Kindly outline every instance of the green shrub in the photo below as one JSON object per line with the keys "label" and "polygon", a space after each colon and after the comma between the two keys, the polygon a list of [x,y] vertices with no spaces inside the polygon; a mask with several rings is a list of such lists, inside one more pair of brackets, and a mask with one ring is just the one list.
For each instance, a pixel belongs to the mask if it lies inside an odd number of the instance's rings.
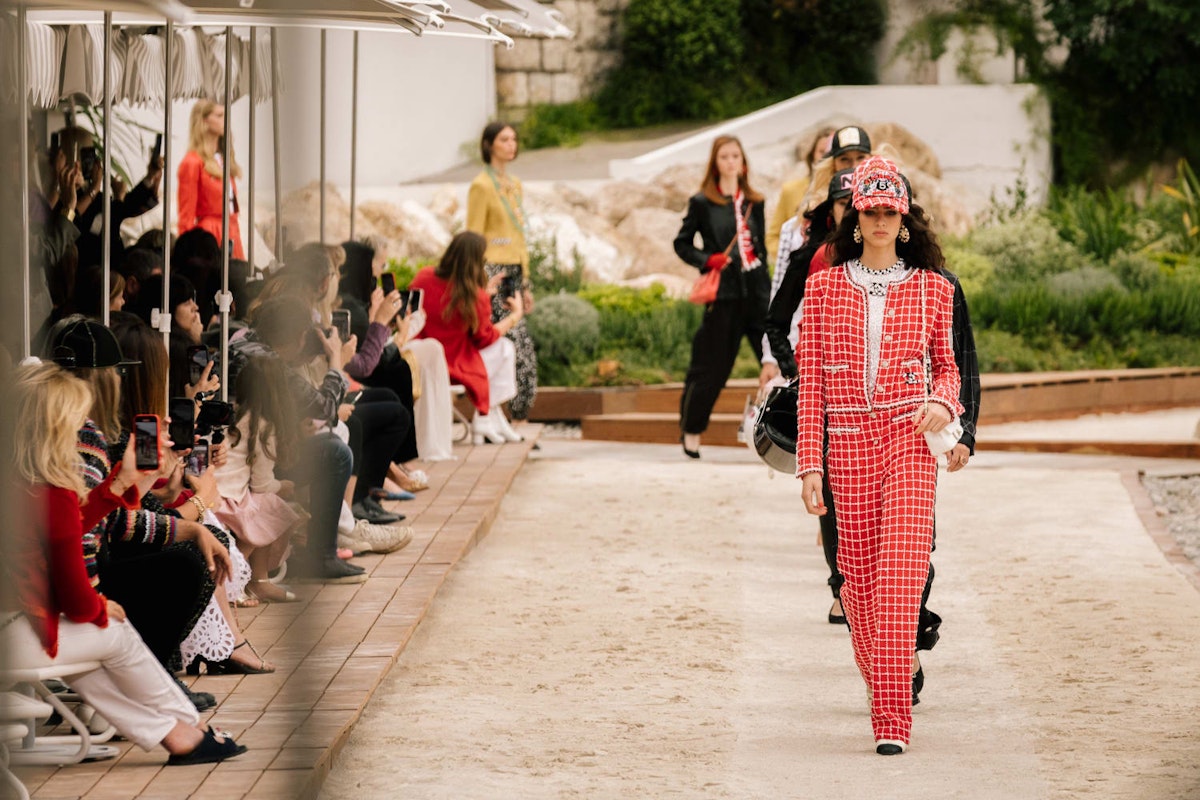
{"label": "green shrub", "polygon": [[551,385],[574,375],[570,369],[589,362],[594,358],[600,331],[600,315],[592,305],[576,296],[563,293],[538,299],[535,311],[528,316],[526,323],[536,348],[541,379]]}
{"label": "green shrub", "polygon": [[957,276],[968,298],[990,286],[995,273],[995,267],[991,259],[979,252],[955,245],[947,245],[943,249],[948,269]]}
{"label": "green shrub", "polygon": [[1154,233],[1138,226],[1140,213],[1128,190],[1105,189],[1101,191],[1090,191],[1080,185],[1052,192],[1045,214],[1063,238],[1082,252],[1107,263],[1120,250],[1135,249],[1147,243],[1141,238]]}
{"label": "green shrub", "polygon": [[1088,265],[1087,259],[1072,245],[1061,238],[1052,224],[1039,213],[1028,211],[1013,217],[1010,221],[977,230],[969,239],[970,245],[976,252],[992,260],[995,268],[995,279],[999,286],[1041,278],[1047,275],[1079,269]]}
{"label": "green shrub", "polygon": [[585,263],[576,250],[572,264],[568,269],[558,260],[556,239],[548,241],[533,238],[528,245],[530,257],[529,268],[529,279],[534,295],[555,294],[562,292],[577,293],[583,285]]}
{"label": "green shrub", "polygon": [[1078,269],[1046,276],[1043,280],[1047,288],[1054,294],[1060,297],[1075,299],[1082,298],[1092,294],[1108,291],[1124,292],[1124,287],[1120,279],[1111,271],[1094,266],[1086,266]]}
{"label": "green shrub", "polygon": [[595,102],[590,100],[583,100],[559,105],[539,104],[530,109],[520,127],[521,146],[530,149],[567,146],[577,146],[582,142],[581,134],[586,131],[603,129],[606,125]]}
{"label": "green shrub", "polygon": [[407,289],[416,273],[426,266],[438,263],[434,259],[413,261],[406,257],[400,259],[389,258],[385,271],[392,273],[395,277],[395,284],[397,289]]}
{"label": "green shrub", "polygon": [[1165,275],[1165,271],[1159,263],[1142,252],[1134,252],[1122,250],[1114,254],[1109,261],[1108,266],[1109,270],[1118,277],[1123,286],[1131,290],[1144,290],[1150,288],[1154,283]]}

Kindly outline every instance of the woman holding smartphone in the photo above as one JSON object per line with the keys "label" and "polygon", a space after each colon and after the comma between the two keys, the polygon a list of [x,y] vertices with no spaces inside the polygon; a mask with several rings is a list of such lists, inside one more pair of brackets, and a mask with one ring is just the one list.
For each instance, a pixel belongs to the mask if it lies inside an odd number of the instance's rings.
{"label": "woman holding smartphone", "polygon": [[[523,188],[521,182],[507,171],[509,164],[516,159],[519,151],[518,137],[514,127],[508,123],[498,121],[487,124],[482,134],[480,147],[485,168],[472,182],[468,190],[466,229],[482,235],[486,242],[486,270],[489,278],[501,275],[508,277],[515,292],[520,291],[523,313],[532,312],[534,302],[529,282],[529,258],[527,242],[527,220],[523,205]],[[519,320],[507,327],[506,337],[513,342],[516,353],[517,384],[516,393],[508,402],[513,420],[527,420],[537,393],[537,359],[533,341],[523,320]],[[506,298],[514,295],[499,292],[493,287],[491,313],[492,323],[499,323],[512,313]]]}

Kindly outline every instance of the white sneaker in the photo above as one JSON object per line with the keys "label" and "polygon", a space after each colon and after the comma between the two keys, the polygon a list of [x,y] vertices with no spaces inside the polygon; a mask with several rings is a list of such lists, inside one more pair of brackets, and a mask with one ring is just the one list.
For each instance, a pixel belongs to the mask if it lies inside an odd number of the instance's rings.
{"label": "white sneaker", "polygon": [[356,555],[368,552],[384,554],[393,552],[402,548],[412,540],[413,533],[411,526],[389,525],[375,525],[359,519],[350,535],[338,535],[337,547],[352,550]]}

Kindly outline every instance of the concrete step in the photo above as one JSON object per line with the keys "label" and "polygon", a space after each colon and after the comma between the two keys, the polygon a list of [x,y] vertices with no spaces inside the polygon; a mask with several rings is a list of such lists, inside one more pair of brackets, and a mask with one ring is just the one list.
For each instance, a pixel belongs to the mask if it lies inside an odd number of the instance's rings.
{"label": "concrete step", "polygon": [[[629,413],[594,415],[584,417],[581,421],[582,438],[590,440],[668,444],[678,444],[680,433],[678,413],[633,412]],[[737,432],[742,416],[739,408],[739,413],[715,413],[711,416],[709,427],[702,439],[704,446],[746,446],[737,441]]]}

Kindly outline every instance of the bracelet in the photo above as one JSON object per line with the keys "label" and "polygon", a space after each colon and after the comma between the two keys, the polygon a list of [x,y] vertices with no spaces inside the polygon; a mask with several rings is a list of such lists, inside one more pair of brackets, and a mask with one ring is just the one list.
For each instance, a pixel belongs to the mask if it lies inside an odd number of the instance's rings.
{"label": "bracelet", "polygon": [[199,513],[198,520],[202,520],[207,510],[207,506],[203,500],[197,495],[195,494],[188,498],[188,501],[196,507]]}

